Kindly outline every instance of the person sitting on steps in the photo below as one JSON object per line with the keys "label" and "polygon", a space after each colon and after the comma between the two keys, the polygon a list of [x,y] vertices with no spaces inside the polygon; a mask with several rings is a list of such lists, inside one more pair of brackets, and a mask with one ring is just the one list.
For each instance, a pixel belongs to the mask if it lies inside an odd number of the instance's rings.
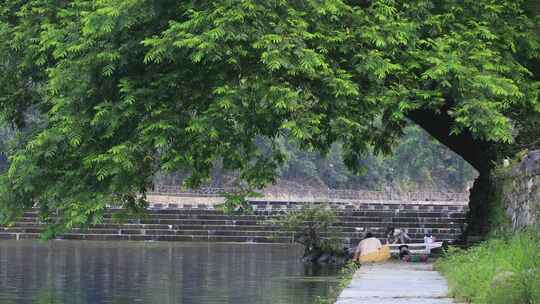
{"label": "person sitting on steps", "polygon": [[406,232],[402,229],[397,229],[393,227],[389,227],[386,234],[388,242],[389,243],[395,244],[399,242],[400,244],[404,244],[409,241],[411,240],[411,239]]}

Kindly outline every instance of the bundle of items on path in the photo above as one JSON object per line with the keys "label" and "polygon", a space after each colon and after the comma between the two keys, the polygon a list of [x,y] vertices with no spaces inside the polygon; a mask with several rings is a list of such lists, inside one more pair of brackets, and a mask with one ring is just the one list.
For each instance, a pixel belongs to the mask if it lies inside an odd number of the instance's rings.
{"label": "bundle of items on path", "polygon": [[409,251],[409,246],[404,244],[399,246],[399,259],[405,262],[427,262],[428,260],[428,255],[426,254],[415,255],[411,254],[410,249]]}
{"label": "bundle of items on path", "polygon": [[[411,239],[404,230],[391,228],[387,232],[386,245],[382,245],[381,241],[373,236],[371,232],[366,233],[365,237],[354,250],[354,255],[353,260],[361,263],[376,262],[384,262],[391,258],[391,248],[393,247],[397,249],[399,260],[406,262],[427,262],[432,249],[441,247],[441,242],[437,243],[432,235],[426,234],[424,238],[424,244],[407,244],[403,242]],[[425,246],[425,249],[419,250],[410,250],[409,246],[418,247],[422,247],[421,245]]]}

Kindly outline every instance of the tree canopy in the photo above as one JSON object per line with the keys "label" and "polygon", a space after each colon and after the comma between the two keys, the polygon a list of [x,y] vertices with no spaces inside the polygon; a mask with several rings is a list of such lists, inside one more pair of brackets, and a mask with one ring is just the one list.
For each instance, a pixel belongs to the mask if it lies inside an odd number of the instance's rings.
{"label": "tree canopy", "polygon": [[[264,0],[183,1],[159,0],[4,0],[0,5],[0,116],[24,130],[10,153],[10,167],[1,178],[0,199],[3,219],[11,220],[27,207],[38,206],[45,221],[60,214],[59,226],[68,227],[98,221],[107,203],[136,208],[142,206],[137,196],[150,187],[156,171],[191,170],[188,186],[197,186],[206,180],[216,159],[222,160],[225,168],[241,171],[241,176],[251,187],[260,187],[275,180],[276,170],[285,158],[276,141],[286,135],[303,149],[328,152],[334,142],[341,142],[346,166],[356,170],[368,149],[389,153],[411,119],[461,155],[481,172],[494,157],[483,155],[487,143],[513,144],[524,127],[520,122],[540,112],[539,93],[540,52],[539,15],[534,1],[452,0]],[[27,111],[38,111],[39,119],[25,126]],[[271,143],[263,150],[256,143],[261,139]]]}
{"label": "tree canopy", "polygon": [[[365,168],[359,174],[355,174],[346,167],[342,158],[343,149],[340,143],[335,143],[326,155],[299,149],[297,144],[285,137],[278,140],[279,148],[285,156],[284,161],[277,171],[278,175],[276,184],[272,185],[272,191],[295,192],[311,189],[350,189],[403,192],[408,191],[425,191],[462,192],[470,188],[475,177],[475,170],[461,158],[446,147],[439,143],[418,127],[412,126],[405,128],[404,133],[391,155],[377,155],[369,153],[361,158],[360,165]],[[211,180],[203,186],[208,187],[234,187],[238,179],[238,172],[224,170],[222,164],[218,160],[211,173]],[[180,185],[189,176],[189,172],[180,171],[178,172],[158,172],[154,179],[154,183],[157,188],[163,185]]]}

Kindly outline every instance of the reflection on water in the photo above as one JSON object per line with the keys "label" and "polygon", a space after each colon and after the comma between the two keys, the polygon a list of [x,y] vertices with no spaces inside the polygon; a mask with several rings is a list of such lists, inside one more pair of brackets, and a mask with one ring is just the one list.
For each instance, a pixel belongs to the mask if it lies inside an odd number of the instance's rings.
{"label": "reflection on water", "polygon": [[127,303],[222,303],[249,304],[268,303],[277,304],[284,303],[291,304],[314,303],[317,296],[327,294],[329,288],[337,284],[334,269],[314,269],[303,265],[298,259],[302,251],[298,247],[275,245],[251,244],[162,243],[138,242],[17,241],[0,241],[0,304],[18,303],[69,304],[106,303],[122,304]]}

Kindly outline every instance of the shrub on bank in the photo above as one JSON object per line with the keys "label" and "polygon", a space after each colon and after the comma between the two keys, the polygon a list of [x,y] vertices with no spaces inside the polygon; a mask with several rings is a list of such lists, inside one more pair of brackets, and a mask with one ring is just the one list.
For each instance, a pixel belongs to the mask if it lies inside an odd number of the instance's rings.
{"label": "shrub on bank", "polygon": [[306,204],[298,210],[291,211],[273,222],[279,229],[280,233],[286,231],[291,233],[295,243],[301,244],[304,248],[303,260],[307,262],[326,264],[336,264],[341,265],[349,258],[348,253],[343,247],[342,241],[338,238],[336,234],[339,230],[335,226],[337,219],[336,212],[329,206],[324,204],[316,205]]}
{"label": "shrub on bank", "polygon": [[444,274],[448,281],[451,295],[468,303],[511,304],[540,304],[540,233],[530,231],[501,237],[495,237],[477,246],[467,250],[452,248],[436,264],[437,268]]}

